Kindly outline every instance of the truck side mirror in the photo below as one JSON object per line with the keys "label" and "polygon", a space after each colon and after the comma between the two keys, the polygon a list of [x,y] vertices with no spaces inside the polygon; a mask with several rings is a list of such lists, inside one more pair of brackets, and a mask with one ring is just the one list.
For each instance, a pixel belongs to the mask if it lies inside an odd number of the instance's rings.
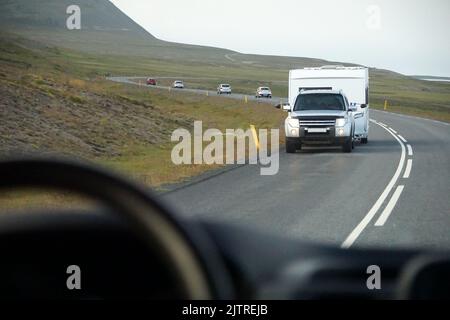
{"label": "truck side mirror", "polygon": [[365,108],[368,106],[365,104],[361,104],[360,106],[361,108]]}
{"label": "truck side mirror", "polygon": [[288,113],[291,109],[290,105],[288,104],[284,104],[283,106],[282,104],[282,108],[284,111],[288,111]]}

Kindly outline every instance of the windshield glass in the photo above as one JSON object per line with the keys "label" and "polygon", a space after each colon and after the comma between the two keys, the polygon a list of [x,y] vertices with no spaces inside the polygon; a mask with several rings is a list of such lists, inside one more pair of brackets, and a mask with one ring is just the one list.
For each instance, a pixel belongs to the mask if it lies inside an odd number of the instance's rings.
{"label": "windshield glass", "polygon": [[344,101],[342,95],[338,94],[327,94],[320,93],[316,94],[302,94],[298,95],[293,111],[319,110],[330,110],[345,111],[345,106]]}
{"label": "windshield glass", "polygon": [[[421,4],[404,6],[396,1],[359,1],[357,5],[335,0],[311,1],[248,1],[216,3],[206,0],[187,1],[101,0],[2,0],[0,6],[0,160],[18,157],[68,158],[95,164],[109,172],[119,173],[152,192],[183,219],[249,228],[287,238],[342,248],[450,248],[450,91],[449,0],[439,0],[440,5]],[[22,207],[53,208],[61,203],[68,209],[77,209],[81,202],[65,193],[56,197],[45,191],[37,197],[21,191],[12,197],[0,188],[0,212]],[[377,4],[380,10],[367,10],[368,2]],[[354,111],[341,114],[351,104]],[[272,87],[257,87],[264,82]]]}

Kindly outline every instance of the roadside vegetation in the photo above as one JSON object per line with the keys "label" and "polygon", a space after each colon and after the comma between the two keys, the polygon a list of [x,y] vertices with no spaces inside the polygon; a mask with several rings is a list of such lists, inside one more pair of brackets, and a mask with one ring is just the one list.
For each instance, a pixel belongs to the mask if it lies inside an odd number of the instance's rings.
{"label": "roadside vegetation", "polygon": [[[82,67],[79,62],[73,60],[73,53],[58,49],[38,46],[3,38],[0,42],[0,123],[0,155],[5,156],[26,154],[53,155],[89,160],[118,170],[135,179],[155,188],[167,183],[178,182],[219,166],[197,165],[175,166],[171,160],[171,150],[175,143],[170,141],[171,133],[178,128],[185,128],[192,131],[194,120],[202,120],[204,128],[216,128],[223,131],[227,128],[240,128],[247,130],[252,123],[258,128],[279,128],[284,116],[283,112],[268,104],[239,101],[214,96],[210,97],[164,90],[150,90],[144,86],[124,85],[105,80],[100,71]],[[33,197],[27,199],[19,196],[20,202],[36,203]],[[43,203],[51,202],[44,199]]]}

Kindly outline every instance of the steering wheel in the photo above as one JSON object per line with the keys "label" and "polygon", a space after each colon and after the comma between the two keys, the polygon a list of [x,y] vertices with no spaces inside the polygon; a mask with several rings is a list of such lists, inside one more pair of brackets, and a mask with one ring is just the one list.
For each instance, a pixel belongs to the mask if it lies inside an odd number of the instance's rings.
{"label": "steering wheel", "polygon": [[147,247],[155,252],[158,258],[178,284],[180,295],[177,299],[230,299],[231,291],[224,263],[212,244],[203,230],[192,225],[181,224],[181,219],[169,211],[165,205],[148,190],[131,182],[124,178],[92,165],[75,161],[34,158],[32,159],[6,160],[0,162],[0,191],[22,188],[40,188],[69,191],[92,198],[114,209],[114,213],[129,225],[131,232],[142,240]]}

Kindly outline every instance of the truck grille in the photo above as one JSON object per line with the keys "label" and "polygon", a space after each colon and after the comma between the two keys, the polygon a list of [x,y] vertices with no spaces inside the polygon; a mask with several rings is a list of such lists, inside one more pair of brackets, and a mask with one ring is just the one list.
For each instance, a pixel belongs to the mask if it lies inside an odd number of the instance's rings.
{"label": "truck grille", "polygon": [[335,123],[336,117],[328,117],[322,116],[324,117],[305,117],[299,118],[299,121],[300,127],[328,127],[335,126]]}

